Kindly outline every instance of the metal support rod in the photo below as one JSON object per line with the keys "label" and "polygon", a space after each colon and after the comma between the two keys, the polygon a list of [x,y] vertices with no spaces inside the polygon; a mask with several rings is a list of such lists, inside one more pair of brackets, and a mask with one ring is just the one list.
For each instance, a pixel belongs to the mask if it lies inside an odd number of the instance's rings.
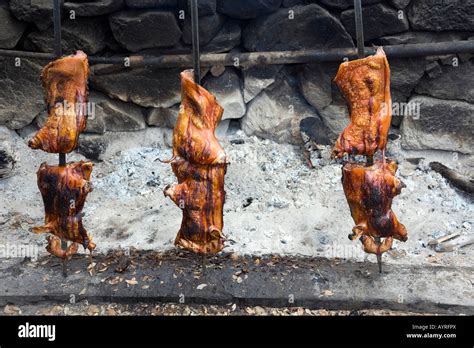
{"label": "metal support rod", "polygon": [[54,30],[54,51],[56,58],[58,58],[62,56],[61,38],[61,13],[60,0],[54,0],[53,18]]}
{"label": "metal support rod", "polygon": [[[210,67],[215,65],[228,66],[233,66],[237,57],[243,67],[278,64],[297,64],[319,62],[341,61],[345,58],[353,59],[357,58],[357,50],[353,48],[336,48],[323,50],[318,49],[312,50],[259,52],[204,54],[200,55],[200,66]],[[453,54],[474,53],[474,40],[445,42],[393,45],[382,46],[388,58],[403,58]],[[182,55],[142,56],[137,55],[108,57],[88,56],[89,64],[114,64],[123,66],[124,58],[128,57],[130,61],[130,68],[154,67],[159,68],[189,68],[193,66],[192,56],[188,54]],[[55,58],[54,54],[0,49],[0,56],[51,60]],[[375,54],[375,47],[365,47],[366,54]]]}
{"label": "metal support rod", "polygon": [[[61,13],[60,0],[54,0],[53,16],[54,34],[54,55],[56,59],[60,58],[62,56],[61,35]],[[59,166],[66,166],[66,154],[62,153],[59,153]],[[62,272],[64,277],[67,277],[67,257],[62,260]],[[66,252],[68,246],[68,242],[61,240],[61,249]]]}
{"label": "metal support rod", "polygon": [[[379,273],[382,273],[382,254],[376,254],[378,267],[379,269]],[[378,247],[381,245],[381,237],[374,237],[375,242]]]}
{"label": "metal support rod", "polygon": [[[54,0],[53,16],[54,32],[54,54],[56,59],[62,57],[61,36],[61,13],[60,0]],[[59,156],[59,166],[66,166],[66,154],[60,153]],[[67,248],[67,242],[66,245]]]}
{"label": "metal support rod", "polygon": [[190,3],[191,13],[192,41],[193,55],[193,61],[194,79],[195,83],[200,84],[201,80],[200,67],[200,58],[199,35],[199,26],[198,9],[197,0],[189,0]]}
{"label": "metal support rod", "polygon": [[361,0],[354,0],[355,18],[356,36],[358,57],[360,58],[364,58],[365,56],[364,36],[363,19]]}
{"label": "metal support rod", "polygon": [[[62,273],[64,277],[67,277],[67,257],[62,260]],[[65,251],[67,250],[68,245],[67,241],[65,241],[61,240],[61,249]]]}

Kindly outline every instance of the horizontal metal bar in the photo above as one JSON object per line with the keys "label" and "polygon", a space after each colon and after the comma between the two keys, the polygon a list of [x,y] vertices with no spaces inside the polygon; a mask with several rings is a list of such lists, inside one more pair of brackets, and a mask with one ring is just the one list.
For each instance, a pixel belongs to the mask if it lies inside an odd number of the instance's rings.
{"label": "horizontal metal bar", "polygon": [[[294,64],[318,62],[341,61],[345,58],[352,59],[357,58],[357,48],[334,48],[328,49],[289,51],[236,53],[201,54],[201,66],[213,66],[217,65],[228,66],[248,66],[278,64]],[[423,56],[465,53],[474,53],[474,40],[461,41],[383,46],[388,58],[403,58]],[[143,56],[105,57],[89,56],[90,64],[114,64],[124,66],[125,59],[128,58],[129,68],[151,67],[162,68],[189,68],[193,66],[192,54],[184,55]],[[6,50],[0,49],[0,56],[32,58],[50,60],[55,58],[54,54]],[[365,47],[366,55],[375,54],[375,47]]]}

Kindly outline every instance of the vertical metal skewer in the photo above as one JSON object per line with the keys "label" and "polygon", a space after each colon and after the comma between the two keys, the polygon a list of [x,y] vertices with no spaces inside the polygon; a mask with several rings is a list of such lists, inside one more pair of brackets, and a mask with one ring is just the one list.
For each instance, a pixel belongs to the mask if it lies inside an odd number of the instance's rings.
{"label": "vertical metal skewer", "polygon": [[[56,59],[62,57],[61,36],[61,15],[60,0],[54,0],[53,16],[54,34],[54,52]],[[59,153],[59,166],[66,166],[66,154],[62,153]],[[64,258],[62,262],[62,270],[63,276],[67,277],[67,258]],[[61,249],[65,252],[67,249],[68,245],[67,241],[61,240]]]}
{"label": "vertical metal skewer", "polygon": [[[361,0],[354,0],[355,20],[356,33],[357,47],[358,57],[364,59],[365,55],[364,34],[362,9]],[[379,273],[382,273],[382,254],[377,254],[377,260],[379,271]],[[367,156],[367,165],[373,165],[373,156]],[[379,247],[381,243],[381,237],[374,237],[375,242]]]}
{"label": "vertical metal skewer", "polygon": [[[377,261],[379,269],[379,273],[382,273],[382,254],[376,254],[377,257]],[[381,242],[381,238],[379,237],[374,237],[375,243],[378,245],[376,246],[380,246]]]}
{"label": "vertical metal skewer", "polygon": [[193,63],[194,77],[195,83],[199,84],[201,83],[200,64],[200,58],[199,35],[199,28],[198,9],[197,0],[190,0],[191,16],[192,38],[193,59]]}
{"label": "vertical metal skewer", "polygon": [[[197,0],[189,0],[188,4],[191,11],[191,17],[192,39],[192,43],[193,65],[194,79],[195,83],[200,84],[201,82],[200,59],[199,33],[199,26],[198,7]],[[207,266],[207,255],[203,253],[202,258],[202,274],[205,274]]]}
{"label": "vertical metal skewer", "polygon": [[361,0],[354,0],[355,17],[356,35],[357,45],[358,57],[360,58],[364,58],[365,56],[364,38],[362,8],[361,4]]}

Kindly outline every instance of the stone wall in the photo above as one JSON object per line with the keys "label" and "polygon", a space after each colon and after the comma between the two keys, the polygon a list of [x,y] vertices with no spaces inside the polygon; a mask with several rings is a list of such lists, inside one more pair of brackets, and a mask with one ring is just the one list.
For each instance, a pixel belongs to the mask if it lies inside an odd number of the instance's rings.
{"label": "stone wall", "polygon": [[[247,133],[281,142],[298,143],[301,119],[306,127],[318,127],[317,137],[321,143],[332,141],[347,123],[347,107],[331,81],[340,62],[335,63],[248,67],[240,65],[225,68],[217,66],[204,71],[203,83],[218,99],[225,111],[220,133],[232,124],[240,127]],[[355,47],[354,11],[350,0],[199,0],[201,47],[204,52],[234,52]],[[408,149],[434,149],[473,154],[474,72],[472,54],[389,60],[392,71],[392,94],[394,102],[393,128],[400,130],[403,146]],[[191,49],[190,17],[185,0],[78,0],[63,2],[63,49],[66,54],[80,48],[90,55],[111,56],[125,56],[131,54],[189,53]],[[179,69],[136,69],[90,76],[90,99],[96,106],[94,119],[89,122],[87,132],[102,134],[108,131],[135,131],[154,126],[173,127],[180,101]],[[362,0],[363,6],[366,46],[463,40],[474,39],[474,0]],[[0,124],[15,130],[44,122],[43,92],[38,80],[42,62],[25,59],[16,67],[14,58],[0,58]],[[52,0],[0,0],[0,48],[44,52],[52,52]]]}

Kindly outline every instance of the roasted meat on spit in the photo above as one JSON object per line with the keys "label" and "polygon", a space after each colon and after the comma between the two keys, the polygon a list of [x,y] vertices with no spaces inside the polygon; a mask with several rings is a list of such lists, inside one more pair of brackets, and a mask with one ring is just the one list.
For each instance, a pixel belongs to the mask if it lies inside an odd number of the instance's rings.
{"label": "roasted meat on spit", "polygon": [[48,117],[45,124],[28,143],[31,148],[38,149],[52,153],[68,153],[76,149],[80,133],[86,128],[86,118],[87,82],[89,71],[87,55],[79,50],[76,54],[58,59],[50,63],[43,69],[41,77],[43,86],[46,92],[46,100],[48,107]]}
{"label": "roasted meat on spit", "polygon": [[[47,249],[50,253],[63,259],[68,257],[77,252],[78,244],[91,251],[95,249],[95,245],[83,226],[82,219],[82,210],[88,193],[92,191],[90,180],[89,182],[93,166],[92,162],[79,161],[81,162],[68,163],[66,166],[48,166],[45,162],[41,165],[37,173],[38,185],[40,191],[43,199],[45,211],[45,225],[33,228],[33,232],[38,233],[50,233],[53,235],[48,237],[48,244]],[[61,250],[61,240],[66,241],[70,241],[73,243],[65,250]]]}
{"label": "roasted meat on spit", "polygon": [[[401,241],[407,241],[407,232],[404,225],[400,223],[391,208],[393,198],[399,194],[404,185],[399,179],[395,177],[397,166],[394,160],[384,164],[380,161],[376,161],[372,166],[365,166],[361,164],[351,163],[347,163],[343,166],[342,175],[342,181],[345,194],[356,226],[352,229],[353,233],[348,237],[352,240],[360,238],[364,248],[365,252],[380,255],[390,249],[394,238]],[[377,238],[385,238],[381,244],[377,242]]]}
{"label": "roasted meat on spit", "polygon": [[222,250],[224,246],[223,225],[223,207],[225,199],[224,180],[227,164],[224,150],[217,140],[214,133],[223,113],[223,108],[216,102],[216,98],[201,86],[194,82],[192,70],[187,70],[181,73],[181,80],[182,102],[173,136],[173,157],[171,161],[172,169],[178,180],[178,184],[168,185],[164,190],[164,194],[172,199],[183,211],[183,220],[174,244],[194,252],[204,254],[211,253],[216,253]]}
{"label": "roasted meat on spit", "polygon": [[350,123],[340,135],[333,150],[333,156],[339,158],[345,154],[354,155],[364,155],[371,159],[376,151],[386,149],[387,137],[391,122],[390,70],[383,48],[378,48],[376,54],[367,58],[350,61],[341,64],[334,80],[348,104],[350,115]]}

